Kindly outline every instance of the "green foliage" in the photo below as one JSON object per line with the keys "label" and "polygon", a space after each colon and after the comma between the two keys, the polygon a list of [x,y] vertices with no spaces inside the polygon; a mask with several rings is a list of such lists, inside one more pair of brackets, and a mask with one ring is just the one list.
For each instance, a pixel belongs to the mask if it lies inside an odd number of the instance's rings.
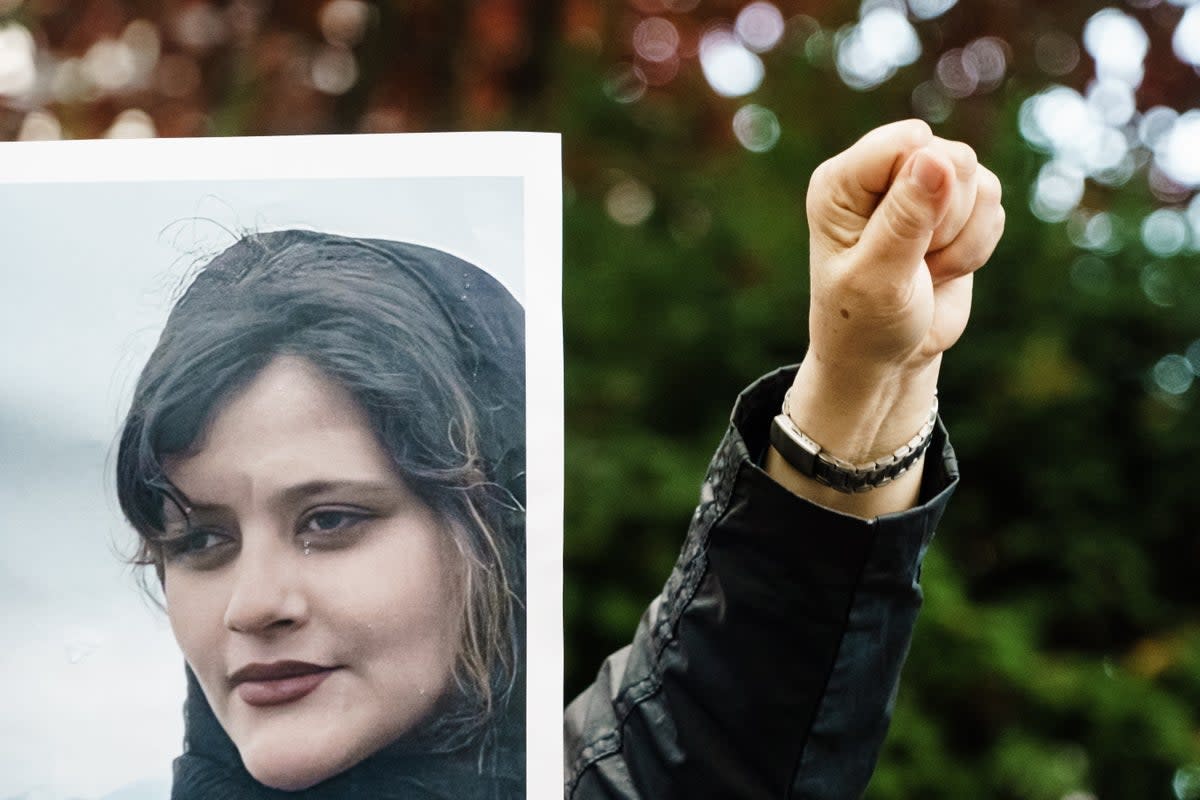
{"label": "green foliage", "polygon": [[[1159,205],[1138,177],[1120,190],[1089,189],[1087,203],[1114,216],[1120,248],[1088,253],[1072,244],[1065,224],[1044,224],[1029,211],[1030,188],[1043,161],[1017,133],[1018,106],[1042,85],[1020,68],[996,92],[961,102],[937,133],[969,141],[1006,186],[1007,234],[991,263],[978,277],[973,322],[943,368],[942,402],[965,476],[923,572],[926,601],[880,766],[867,796],[872,800],[979,798],[1038,800],[1171,797],[1200,759],[1200,595],[1197,590],[1200,432],[1198,389],[1167,396],[1149,378],[1156,361],[1200,338],[1200,273],[1194,253],[1161,260],[1147,252],[1137,236],[1142,217]],[[768,153],[744,152],[727,131],[738,102],[714,98],[693,74],[627,105],[603,93],[605,63],[564,51],[555,114],[564,126],[569,190],[566,217],[568,695],[587,684],[604,655],[627,642],[646,603],[659,591],[681,541],[708,453],[717,443],[736,391],[760,373],[804,356],[807,300],[805,190],[812,168],[874,126],[909,114],[909,92],[931,70],[937,52],[874,92],[851,92],[801,48],[784,47],[767,58],[768,80],[749,99],[778,113],[783,137]],[[605,207],[620,182],[634,181],[654,198],[653,211],[639,224],[619,225]],[[1148,263],[1168,277],[1170,304],[1153,301],[1144,289]],[[1087,18],[1085,4],[1072,4],[1071,19]]]}

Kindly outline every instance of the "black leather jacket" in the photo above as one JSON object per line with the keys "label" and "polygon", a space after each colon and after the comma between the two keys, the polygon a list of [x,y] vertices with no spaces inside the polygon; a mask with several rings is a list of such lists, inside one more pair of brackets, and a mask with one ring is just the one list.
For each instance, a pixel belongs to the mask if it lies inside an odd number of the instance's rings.
{"label": "black leather jacket", "polygon": [[795,372],[791,367],[761,379],[740,396],[731,425],[710,466],[683,551],[663,591],[644,614],[632,644],[607,659],[596,680],[565,712],[567,800],[700,798],[843,800],[862,796],[876,762],[921,599],[917,580],[922,557],[958,478],[955,458],[940,424],[926,462],[920,507],[866,522],[817,507],[780,487],[756,465],[766,450],[769,425]]}

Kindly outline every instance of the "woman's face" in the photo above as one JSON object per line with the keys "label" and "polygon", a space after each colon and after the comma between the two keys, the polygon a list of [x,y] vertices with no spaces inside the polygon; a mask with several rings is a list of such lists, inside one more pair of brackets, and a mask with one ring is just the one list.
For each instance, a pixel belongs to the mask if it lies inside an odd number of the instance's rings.
{"label": "woman's face", "polygon": [[348,392],[301,358],[279,356],[221,408],[193,454],[168,460],[167,475],[192,508],[190,529],[172,503],[166,503],[166,534],[181,537],[165,550],[164,585],[167,610],[173,631],[209,702],[252,775],[262,783],[281,789],[302,789],[345,770],[408,731],[426,716],[450,683],[460,635],[462,601],[456,549],[443,522],[407,488],[369,428],[366,416]]}

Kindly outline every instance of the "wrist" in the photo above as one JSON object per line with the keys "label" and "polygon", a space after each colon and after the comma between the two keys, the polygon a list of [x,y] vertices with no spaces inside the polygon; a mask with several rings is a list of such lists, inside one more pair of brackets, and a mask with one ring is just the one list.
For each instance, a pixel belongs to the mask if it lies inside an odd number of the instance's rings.
{"label": "wrist", "polygon": [[940,356],[921,366],[889,367],[825,362],[811,349],[799,368],[789,396],[787,412],[795,426],[803,431],[832,456],[851,463],[867,462],[890,454],[910,440],[927,421],[934,401],[940,365]]}
{"label": "wrist", "polygon": [[[809,436],[826,454],[857,465],[887,456],[912,439],[928,420],[935,395],[940,358],[920,369],[874,369],[822,362],[810,349],[796,376],[788,401],[788,414],[795,426]],[[847,494],[797,470],[771,446],[765,464],[768,474],[790,491],[827,508],[865,519],[912,508],[918,501],[925,455],[921,455],[893,481],[868,491]]]}

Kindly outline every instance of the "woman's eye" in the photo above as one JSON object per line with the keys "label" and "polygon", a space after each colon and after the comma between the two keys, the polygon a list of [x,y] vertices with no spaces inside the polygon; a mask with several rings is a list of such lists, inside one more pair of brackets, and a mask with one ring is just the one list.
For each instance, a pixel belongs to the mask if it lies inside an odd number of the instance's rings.
{"label": "woman's eye", "polygon": [[194,558],[213,554],[232,541],[228,535],[217,530],[201,528],[169,538],[162,543],[164,553],[167,559]]}
{"label": "woman's eye", "polygon": [[318,511],[309,515],[302,525],[302,533],[320,534],[337,532],[349,528],[369,517],[367,513],[340,509]]}

